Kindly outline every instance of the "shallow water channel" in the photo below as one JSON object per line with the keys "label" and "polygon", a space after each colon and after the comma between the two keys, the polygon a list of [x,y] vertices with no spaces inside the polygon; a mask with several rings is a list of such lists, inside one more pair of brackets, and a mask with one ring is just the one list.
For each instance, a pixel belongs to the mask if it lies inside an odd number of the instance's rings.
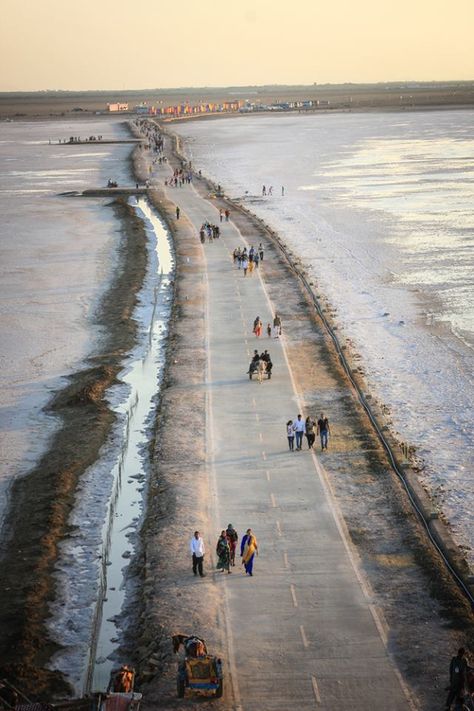
{"label": "shallow water channel", "polygon": [[61,592],[53,613],[52,629],[57,640],[63,648],[52,664],[63,672],[78,693],[106,689],[111,671],[118,663],[128,661],[113,659],[127,621],[121,618],[127,590],[127,569],[134,554],[137,529],[143,510],[149,471],[149,445],[165,356],[166,336],[170,311],[174,262],[170,234],[146,199],[130,202],[144,221],[148,236],[149,266],[145,283],[138,297],[135,317],[139,325],[139,341],[126,362],[120,384],[107,395],[118,418],[118,422],[98,462],[86,473],[72,519],[77,532],[63,545],[61,562],[58,566],[58,586]]}
{"label": "shallow water channel", "polygon": [[106,688],[111,670],[114,664],[110,659],[116,647],[117,627],[113,617],[121,612],[125,596],[124,566],[134,552],[130,540],[134,533],[146,485],[148,462],[148,434],[156,404],[157,388],[164,361],[164,337],[169,315],[170,287],[174,266],[169,235],[166,229],[146,200],[139,199],[136,210],[143,216],[151,243],[155,250],[155,258],[151,259],[147,289],[153,288],[153,298],[142,311],[141,319],[149,319],[149,331],[145,352],[131,363],[123,379],[130,387],[129,399],[121,406],[121,410],[126,416],[123,446],[114,468],[114,488],[110,503],[109,517],[104,526],[103,539],[104,550],[103,587],[105,594],[103,598],[95,636],[95,643],[91,651],[92,686],[93,691]]}

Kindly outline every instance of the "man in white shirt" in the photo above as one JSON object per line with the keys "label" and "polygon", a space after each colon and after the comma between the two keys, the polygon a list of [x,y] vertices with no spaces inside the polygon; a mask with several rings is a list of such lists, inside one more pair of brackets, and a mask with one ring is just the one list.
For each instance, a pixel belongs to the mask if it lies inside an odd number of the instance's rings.
{"label": "man in white shirt", "polygon": [[293,424],[293,429],[295,433],[296,437],[296,449],[301,451],[302,447],[302,443],[303,437],[305,430],[305,422],[301,414],[298,414],[297,418]]}
{"label": "man in white shirt", "polygon": [[190,543],[190,548],[192,556],[192,560],[193,572],[196,577],[198,571],[201,577],[205,577],[203,570],[203,561],[205,553],[205,547],[203,539],[200,535],[199,531],[195,531],[194,535]]}

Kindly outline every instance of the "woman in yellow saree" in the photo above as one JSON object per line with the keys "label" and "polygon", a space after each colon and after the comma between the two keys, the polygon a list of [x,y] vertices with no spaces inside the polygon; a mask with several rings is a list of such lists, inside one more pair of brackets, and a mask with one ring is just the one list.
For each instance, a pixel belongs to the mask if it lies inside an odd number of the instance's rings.
{"label": "woman in yellow saree", "polygon": [[251,529],[248,529],[241,542],[241,550],[242,564],[244,565],[246,574],[252,576],[253,565],[255,554],[258,555],[258,547],[257,540]]}

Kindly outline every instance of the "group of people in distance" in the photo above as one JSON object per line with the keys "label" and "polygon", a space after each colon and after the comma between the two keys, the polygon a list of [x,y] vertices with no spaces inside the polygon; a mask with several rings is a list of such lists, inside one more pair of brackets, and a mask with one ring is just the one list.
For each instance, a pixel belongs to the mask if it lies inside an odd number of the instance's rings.
{"label": "group of people in distance", "polygon": [[210,244],[216,239],[220,238],[220,228],[218,225],[214,225],[208,222],[204,222],[201,226],[199,233],[201,244],[205,244],[206,235]]}
{"label": "group of people in distance", "polygon": [[[232,572],[230,568],[235,566],[235,558],[238,540],[238,534],[232,524],[228,524],[227,530],[222,530],[216,545],[217,563],[216,568],[222,572],[227,571],[228,575]],[[242,538],[240,548],[240,553],[245,572],[249,576],[253,576],[253,565],[255,555],[258,555],[258,544],[256,538],[250,527]],[[204,566],[203,566],[205,554],[205,544],[199,531],[195,531],[194,535],[190,543],[190,549],[192,557],[192,569],[195,576],[205,577]]]}
{"label": "group of people in distance", "polygon": [[289,420],[286,424],[289,451],[295,451],[295,438],[296,440],[296,450],[302,450],[303,435],[307,437],[308,449],[312,449],[317,435],[320,435],[321,446],[321,450],[327,450],[330,432],[330,428],[328,418],[321,412],[320,417],[317,421],[312,420],[309,415],[305,420],[300,413],[295,420]]}
{"label": "group of people in distance", "polygon": [[245,276],[249,273],[251,274],[255,268],[259,269],[259,264],[263,261],[264,255],[264,250],[261,242],[257,250],[253,245],[247,251],[247,247],[234,249],[232,257],[233,257],[233,263],[237,264],[238,268],[243,270]]}

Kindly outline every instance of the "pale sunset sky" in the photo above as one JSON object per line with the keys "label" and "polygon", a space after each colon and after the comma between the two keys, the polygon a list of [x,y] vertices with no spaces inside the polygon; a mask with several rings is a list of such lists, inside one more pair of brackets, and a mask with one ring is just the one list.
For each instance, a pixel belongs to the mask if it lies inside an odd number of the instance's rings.
{"label": "pale sunset sky", "polygon": [[0,91],[55,89],[113,89],[191,86],[214,86],[283,83],[294,84],[391,81],[396,80],[474,80],[474,0],[226,0],[80,0],[76,3],[59,0],[5,0],[2,4],[0,31]]}

